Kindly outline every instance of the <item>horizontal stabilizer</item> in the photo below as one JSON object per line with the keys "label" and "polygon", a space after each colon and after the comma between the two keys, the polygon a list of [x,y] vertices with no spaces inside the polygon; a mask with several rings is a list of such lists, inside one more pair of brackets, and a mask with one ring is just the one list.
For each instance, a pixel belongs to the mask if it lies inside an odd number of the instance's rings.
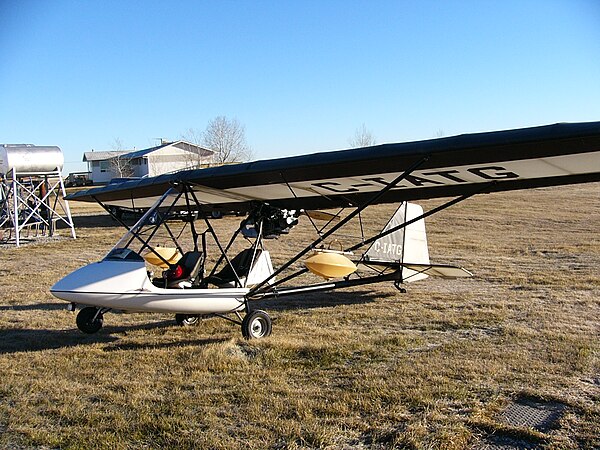
{"label": "horizontal stabilizer", "polygon": [[410,278],[413,277],[427,275],[437,276],[448,279],[473,277],[473,274],[467,270],[459,266],[440,264],[430,264],[408,263],[369,260],[368,265],[374,266],[397,267],[397,268],[402,267],[411,271],[412,273],[403,278],[405,282],[417,281]]}
{"label": "horizontal stabilizer", "polygon": [[436,276],[448,279],[468,277],[472,277],[474,274],[463,268],[458,266],[438,264],[416,264],[404,263],[402,266],[418,273],[423,273],[429,275]]}

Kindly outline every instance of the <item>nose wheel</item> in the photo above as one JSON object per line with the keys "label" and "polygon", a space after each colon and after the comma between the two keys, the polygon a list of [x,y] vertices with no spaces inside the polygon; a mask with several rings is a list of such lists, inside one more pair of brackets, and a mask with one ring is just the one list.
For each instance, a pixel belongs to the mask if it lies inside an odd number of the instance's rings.
{"label": "nose wheel", "polygon": [[256,310],[248,313],[244,318],[242,322],[242,335],[247,339],[254,339],[266,337],[270,335],[272,330],[272,322],[270,316],[265,312],[261,310]]}
{"label": "nose wheel", "polygon": [[195,325],[199,322],[200,318],[198,315],[182,314],[176,314],[175,317],[176,323],[180,326],[190,326]]}
{"label": "nose wheel", "polygon": [[77,316],[76,320],[77,328],[84,333],[89,334],[93,334],[97,332],[102,328],[103,324],[103,314],[102,310],[97,308],[91,307],[86,307],[81,309]]}

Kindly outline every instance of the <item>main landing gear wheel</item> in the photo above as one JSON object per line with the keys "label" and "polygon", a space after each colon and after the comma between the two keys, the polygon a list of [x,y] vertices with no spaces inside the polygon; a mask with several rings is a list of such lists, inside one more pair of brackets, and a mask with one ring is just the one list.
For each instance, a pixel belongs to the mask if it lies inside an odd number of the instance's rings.
{"label": "main landing gear wheel", "polygon": [[197,324],[199,321],[199,316],[197,315],[180,314],[176,314],[175,317],[176,323],[181,326],[189,326]]}
{"label": "main landing gear wheel", "polygon": [[266,337],[270,335],[272,330],[272,323],[271,319],[267,313],[261,310],[256,310],[247,314],[242,321],[242,334],[247,339],[254,339]]}
{"label": "main landing gear wheel", "polygon": [[97,332],[102,328],[103,324],[103,315],[97,308],[91,307],[86,307],[81,309],[76,318],[76,324],[80,331],[87,334],[93,334]]}

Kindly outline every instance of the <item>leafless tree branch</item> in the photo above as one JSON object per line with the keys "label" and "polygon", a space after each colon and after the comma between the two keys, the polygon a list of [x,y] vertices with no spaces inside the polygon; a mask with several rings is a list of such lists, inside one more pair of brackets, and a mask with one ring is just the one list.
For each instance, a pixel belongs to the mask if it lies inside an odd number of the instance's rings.
{"label": "leafless tree branch", "polygon": [[[131,159],[117,154],[109,160],[111,172],[117,177],[121,178],[125,178],[132,177],[134,173],[133,167],[131,161]],[[122,152],[125,150],[123,146],[122,142],[120,138],[115,138],[111,146],[114,152]]]}
{"label": "leafless tree branch", "polygon": [[365,147],[375,145],[376,140],[373,134],[366,127],[364,122],[361,127],[357,128],[353,137],[349,139],[349,144],[354,148]]}

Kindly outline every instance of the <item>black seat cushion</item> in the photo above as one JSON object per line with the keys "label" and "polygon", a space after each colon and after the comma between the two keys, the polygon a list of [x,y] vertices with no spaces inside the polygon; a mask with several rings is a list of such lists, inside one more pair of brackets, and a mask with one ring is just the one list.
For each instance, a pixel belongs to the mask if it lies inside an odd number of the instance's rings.
{"label": "black seat cushion", "polygon": [[163,277],[170,281],[184,281],[189,280],[194,281],[202,265],[203,259],[203,252],[192,251],[190,252],[186,252],[173,267],[167,270],[163,273]]}
{"label": "black seat cushion", "polygon": [[[235,274],[237,273],[238,277],[241,279],[247,277],[251,269],[252,257],[254,253],[254,249],[250,248],[244,250],[230,260],[231,265],[227,264],[216,274],[207,279],[208,282],[217,286],[233,282],[236,280]],[[256,252],[255,260],[257,260],[261,253],[260,248]],[[232,265],[236,272],[232,269]]]}

